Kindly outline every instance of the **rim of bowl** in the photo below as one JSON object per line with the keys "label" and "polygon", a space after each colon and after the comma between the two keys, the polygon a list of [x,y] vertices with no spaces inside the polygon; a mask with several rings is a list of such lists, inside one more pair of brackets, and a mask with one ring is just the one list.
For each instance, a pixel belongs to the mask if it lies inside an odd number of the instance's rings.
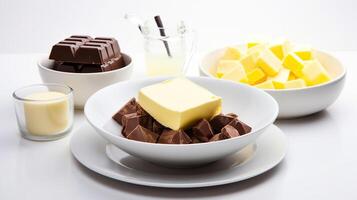
{"label": "rim of bowl", "polygon": [[125,56],[129,59],[129,63],[124,66],[124,67],[117,69],[103,72],[85,73],[84,73],[66,72],[54,70],[47,67],[43,65],[42,66],[42,62],[46,60],[47,61],[49,61],[52,60],[47,57],[44,57],[40,59],[39,60],[37,63],[38,67],[42,69],[56,73],[63,74],[73,75],[84,76],[92,76],[96,75],[112,73],[125,70],[131,66],[133,66],[133,62],[132,57],[125,53],[120,53]]}
{"label": "rim of bowl", "polygon": [[[328,56],[333,58],[334,60],[338,62],[339,66],[342,70],[342,72],[337,76],[333,79],[327,82],[320,84],[303,88],[299,88],[281,89],[261,89],[262,90],[269,92],[283,92],[298,91],[311,89],[325,86],[336,82],[342,79],[346,76],[347,72],[347,70],[345,66],[341,63],[341,61],[331,54],[326,51],[322,50],[318,50],[314,49],[315,51],[328,55]],[[224,79],[219,79],[215,77],[206,70],[203,66],[203,62],[208,56],[216,51],[222,50],[225,48],[220,48],[211,51],[205,54],[201,59],[199,68],[205,75],[211,78],[214,78],[219,80],[223,80]],[[238,84],[242,84],[232,81],[230,81]],[[231,45],[234,46],[242,46],[240,45]],[[256,88],[255,86],[250,85],[248,86],[254,87]],[[261,88],[257,88],[258,89],[259,89]]]}
{"label": "rim of bowl", "polygon": [[[116,84],[122,84],[132,82],[137,82],[134,80],[127,80],[119,83],[116,83],[105,87],[99,90],[90,97],[87,101],[83,109],[85,117],[91,126],[96,127],[96,129],[100,129],[103,133],[107,134],[112,137],[118,138],[121,140],[125,140],[126,142],[130,142],[148,145],[166,146],[173,147],[186,147],[194,145],[196,146],[201,145],[208,145],[214,143],[214,144],[226,142],[227,141],[238,140],[244,137],[246,137],[250,134],[253,134],[258,132],[270,126],[277,119],[279,112],[279,107],[277,101],[269,94],[257,88],[252,87],[248,85],[240,83],[235,83],[231,81],[227,80],[218,80],[224,82],[225,82],[229,84],[239,84],[243,87],[247,87],[246,88],[255,90],[265,96],[272,101],[275,108],[275,113],[272,114],[271,120],[267,121],[267,123],[258,129],[251,129],[255,131],[245,134],[241,136],[218,141],[198,143],[184,144],[171,144],[153,143],[145,142],[134,140],[127,139],[127,138],[114,135],[110,132],[102,128],[98,127],[93,123],[89,119],[86,113],[87,113],[87,106],[88,104],[96,93],[100,92],[108,87],[110,87]],[[189,76],[185,78],[192,79],[205,79],[211,81],[218,81],[209,77],[205,77],[199,76],[197,77]],[[157,79],[157,81],[162,81],[166,79],[168,77],[155,77],[153,78],[148,78],[140,80],[141,81],[146,81],[150,80]]]}

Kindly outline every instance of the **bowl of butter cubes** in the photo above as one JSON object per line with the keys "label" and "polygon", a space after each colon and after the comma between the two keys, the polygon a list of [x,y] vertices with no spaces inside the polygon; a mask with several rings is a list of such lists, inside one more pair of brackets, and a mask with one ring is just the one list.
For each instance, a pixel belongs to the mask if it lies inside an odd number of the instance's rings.
{"label": "bowl of butter cubes", "polygon": [[272,42],[258,41],[252,41],[245,44],[228,46],[214,50],[203,56],[200,65],[200,75],[218,79],[229,80],[241,84],[247,84],[265,91],[275,98],[279,105],[279,114],[278,118],[294,118],[306,116],[323,110],[335,102],[342,90],[344,85],[346,74],[346,70],[339,60],[330,54],[304,45],[295,44],[285,39],[280,39]]}

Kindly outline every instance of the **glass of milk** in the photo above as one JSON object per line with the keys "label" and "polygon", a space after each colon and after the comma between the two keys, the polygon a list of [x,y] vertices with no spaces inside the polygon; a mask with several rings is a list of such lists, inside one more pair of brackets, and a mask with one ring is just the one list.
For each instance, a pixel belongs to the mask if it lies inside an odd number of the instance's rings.
{"label": "glass of milk", "polygon": [[145,21],[142,27],[140,27],[143,35],[144,35],[144,44],[146,67],[146,74],[149,76],[179,76],[184,74],[187,69],[195,48],[195,35],[193,31],[187,28],[183,21],[179,21],[178,23],[165,23],[163,18],[163,27],[159,27],[154,20],[149,20]]}
{"label": "glass of milk", "polygon": [[39,84],[35,85],[32,85],[18,89],[13,94],[16,115],[19,128],[22,136],[27,139],[40,141],[53,140],[61,138],[65,136],[71,130],[73,123],[74,108],[73,107],[73,90],[69,87],[65,85],[55,84]]}

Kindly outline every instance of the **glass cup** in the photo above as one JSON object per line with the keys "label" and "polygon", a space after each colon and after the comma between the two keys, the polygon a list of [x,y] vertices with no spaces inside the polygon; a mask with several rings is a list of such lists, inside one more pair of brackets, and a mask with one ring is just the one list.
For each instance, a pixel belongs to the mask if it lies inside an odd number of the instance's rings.
{"label": "glass cup", "polygon": [[21,88],[12,93],[13,95],[18,126],[22,136],[27,139],[39,141],[45,141],[58,139],[64,137],[71,130],[73,123],[74,108],[73,105],[73,89],[65,85],[55,84],[38,84],[36,85],[32,85]]}
{"label": "glass cup", "polygon": [[149,76],[177,76],[184,75],[187,69],[194,52],[195,48],[195,33],[191,30],[187,28],[183,21],[176,24],[164,24],[164,26],[160,28],[155,24],[154,20],[148,20],[142,25],[141,30],[144,36],[144,45],[146,65],[146,74]]}

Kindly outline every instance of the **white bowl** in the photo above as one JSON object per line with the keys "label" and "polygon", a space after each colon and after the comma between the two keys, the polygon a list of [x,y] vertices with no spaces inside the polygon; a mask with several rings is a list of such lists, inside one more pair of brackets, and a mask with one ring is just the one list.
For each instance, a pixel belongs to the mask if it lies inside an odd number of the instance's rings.
{"label": "white bowl", "polygon": [[248,124],[252,127],[252,132],[240,137],[215,142],[195,144],[183,144],[179,145],[173,144],[156,144],[130,140],[122,136],[121,131],[121,126],[116,123],[111,117],[132,97],[136,97],[140,88],[165,80],[165,77],[161,77],[137,81],[128,81],[115,84],[102,89],[97,92],[89,98],[85,106],[84,111],[86,118],[99,134],[117,147],[132,155],[154,163],[168,166],[181,167],[199,165],[215,161],[240,150],[246,146],[255,142],[258,136],[270,125],[275,121],[278,113],[278,106],[275,100],[268,94],[260,90],[242,84],[238,84],[228,81],[223,81],[202,77],[194,77],[189,79],[206,88],[215,94],[221,96],[223,100],[223,113],[233,112],[238,114],[240,119]]}
{"label": "white bowl", "polygon": [[[281,90],[263,89],[268,93],[273,96],[279,105],[279,113],[278,118],[294,118],[309,115],[323,110],[335,102],[343,88],[345,80],[346,70],[338,60],[329,54],[321,51],[316,51],[315,54],[318,59],[326,69],[332,77],[332,80],[323,84],[300,89],[289,89]],[[211,52],[204,56],[200,65],[200,75],[216,78],[213,74],[215,72],[218,60],[223,56],[224,48],[222,48]],[[241,45],[237,47],[243,46]]]}
{"label": "white bowl", "polygon": [[87,99],[94,93],[100,89],[104,87],[120,81],[128,80],[131,76],[133,69],[133,65],[132,60],[127,54],[123,54],[126,65],[125,67],[119,69],[106,72],[90,73],[76,73],[64,72],[58,71],[51,69],[55,61],[45,58],[41,59],[38,63],[38,67],[41,78],[44,83],[58,83],[65,84],[71,87],[74,91],[74,104],[77,109],[82,109],[84,106]]}

